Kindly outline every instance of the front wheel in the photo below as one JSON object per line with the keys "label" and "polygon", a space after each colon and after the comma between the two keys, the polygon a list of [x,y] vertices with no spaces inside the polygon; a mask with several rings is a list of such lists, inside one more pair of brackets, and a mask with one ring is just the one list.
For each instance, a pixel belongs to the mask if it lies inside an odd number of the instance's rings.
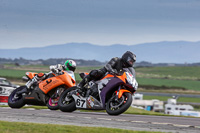
{"label": "front wheel", "polygon": [[116,95],[112,96],[108,101],[106,104],[106,112],[110,115],[118,115],[126,111],[130,106],[132,102],[132,97],[131,93],[126,92],[124,93],[123,93],[122,97],[118,99],[118,97],[116,100]]}
{"label": "front wheel", "polygon": [[76,89],[76,87],[72,87],[68,89],[63,92],[60,97],[58,103],[59,109],[64,112],[72,112],[76,110],[76,106],[74,98],[70,95],[69,96],[69,92],[74,91],[72,90]]}
{"label": "front wheel", "polygon": [[21,94],[17,94],[19,95],[15,94],[19,91],[23,90],[25,86],[20,86],[22,87],[19,87],[16,89],[9,95],[8,100],[8,105],[12,108],[20,108],[24,106],[25,104],[23,97],[23,95]]}

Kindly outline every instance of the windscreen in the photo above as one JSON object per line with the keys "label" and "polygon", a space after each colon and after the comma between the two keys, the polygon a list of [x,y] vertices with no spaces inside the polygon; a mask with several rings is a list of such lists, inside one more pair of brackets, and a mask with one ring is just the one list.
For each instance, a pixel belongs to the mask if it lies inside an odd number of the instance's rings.
{"label": "windscreen", "polygon": [[135,71],[133,67],[128,67],[130,68],[124,68],[124,70],[130,73],[136,78],[135,75],[136,77],[135,72]]}

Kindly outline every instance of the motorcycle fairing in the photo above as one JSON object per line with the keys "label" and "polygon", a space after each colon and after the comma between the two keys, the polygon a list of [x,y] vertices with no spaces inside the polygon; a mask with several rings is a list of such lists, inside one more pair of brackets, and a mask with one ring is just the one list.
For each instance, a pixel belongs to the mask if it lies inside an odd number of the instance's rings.
{"label": "motorcycle fairing", "polygon": [[30,72],[26,72],[26,76],[31,79],[38,73]]}
{"label": "motorcycle fairing", "polygon": [[55,77],[54,77],[47,79],[43,81],[39,84],[39,88],[46,94],[52,89],[56,87],[57,86],[64,84],[64,83]]}
{"label": "motorcycle fairing", "polygon": [[68,75],[65,71],[64,74],[54,77],[49,78],[39,83],[39,88],[46,94],[51,90],[57,87],[62,85],[66,85],[66,87],[70,87],[69,88],[74,86],[75,84],[75,82],[70,75]]}
{"label": "motorcycle fairing", "polygon": [[47,105],[45,104],[46,102],[45,95],[43,93],[37,86],[35,89],[35,90],[32,91],[30,95],[26,95],[23,97],[25,101],[26,104],[37,105]]}
{"label": "motorcycle fairing", "polygon": [[74,99],[76,104],[76,108],[89,109],[87,108],[94,109],[103,109],[103,107],[101,103],[95,98],[93,96],[85,97],[87,98],[82,97],[79,95],[77,95],[73,94],[72,96]]}
{"label": "motorcycle fairing", "polygon": [[105,107],[106,97],[108,92],[109,92],[115,88],[119,86],[119,85],[124,83],[121,79],[117,78],[112,78],[109,82],[102,90],[100,94],[104,109]]}
{"label": "motorcycle fairing", "polygon": [[100,103],[97,99],[92,96],[89,96],[87,99],[86,104],[87,102],[87,107],[93,109],[103,109],[103,107],[102,103]]}
{"label": "motorcycle fairing", "polygon": [[120,80],[121,79],[125,84],[126,82],[126,73],[123,73],[123,75],[117,76]]}
{"label": "motorcycle fairing", "polygon": [[106,86],[110,79],[108,78],[106,78],[99,81],[94,82],[98,85],[98,89],[101,90],[102,90],[102,88]]}
{"label": "motorcycle fairing", "polygon": [[76,105],[77,108],[86,108],[87,107],[86,104],[86,98],[84,98],[78,95],[73,94],[72,97],[74,98]]}

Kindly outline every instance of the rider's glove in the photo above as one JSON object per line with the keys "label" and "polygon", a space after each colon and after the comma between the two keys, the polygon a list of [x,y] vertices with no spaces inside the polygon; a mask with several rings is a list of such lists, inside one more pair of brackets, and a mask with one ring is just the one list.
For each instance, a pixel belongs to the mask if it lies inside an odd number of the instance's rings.
{"label": "rider's glove", "polygon": [[62,72],[62,65],[60,64],[56,65],[54,65],[50,66],[50,70],[54,73],[57,74],[61,74]]}
{"label": "rider's glove", "polygon": [[56,66],[52,65],[48,68],[52,71],[55,70]]}
{"label": "rider's glove", "polygon": [[111,74],[115,75],[119,74],[118,73],[116,69],[112,69],[110,72]]}
{"label": "rider's glove", "polygon": [[61,64],[57,64],[57,66],[56,66],[59,71],[61,71],[63,69]]}

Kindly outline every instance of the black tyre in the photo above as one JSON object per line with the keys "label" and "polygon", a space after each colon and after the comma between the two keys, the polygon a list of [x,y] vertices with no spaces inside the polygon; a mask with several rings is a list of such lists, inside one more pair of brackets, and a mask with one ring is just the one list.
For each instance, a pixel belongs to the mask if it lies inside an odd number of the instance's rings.
{"label": "black tyre", "polygon": [[120,99],[115,100],[116,95],[115,95],[109,99],[107,103],[106,104],[106,112],[110,115],[118,115],[126,111],[130,106],[132,102],[132,97],[131,93],[125,92]]}
{"label": "black tyre", "polygon": [[16,89],[9,95],[8,100],[8,105],[12,108],[20,108],[24,106],[25,104],[22,94],[18,95],[15,93],[22,90],[22,88],[23,90],[25,86],[20,86],[22,87],[19,87]]}
{"label": "black tyre", "polygon": [[60,87],[54,90],[54,94],[52,95],[51,96],[48,100],[46,106],[51,110],[58,110],[59,109],[58,102],[59,99],[62,93],[66,88]]}
{"label": "black tyre", "polygon": [[58,102],[58,98],[52,98],[50,97],[46,105],[50,110],[58,110],[59,109]]}
{"label": "black tyre", "polygon": [[72,87],[68,89],[63,92],[60,97],[58,103],[59,109],[64,112],[72,112],[76,110],[76,106],[74,98],[71,96],[67,96],[69,92],[75,89],[76,89],[76,87]]}

